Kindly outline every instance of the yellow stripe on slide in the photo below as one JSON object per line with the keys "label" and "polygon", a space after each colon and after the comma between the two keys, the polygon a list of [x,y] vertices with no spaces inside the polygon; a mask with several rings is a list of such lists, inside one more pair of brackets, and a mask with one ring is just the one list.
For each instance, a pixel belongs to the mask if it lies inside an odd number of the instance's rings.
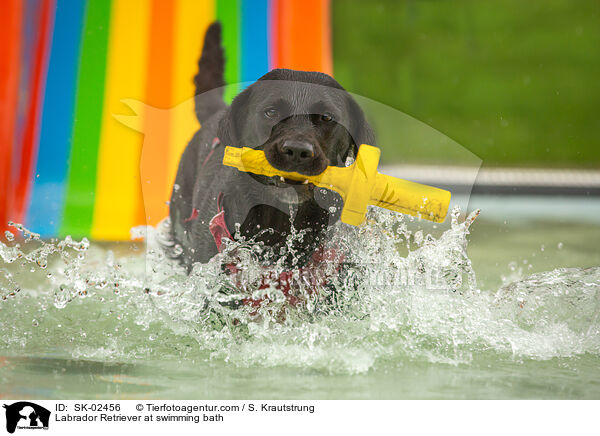
{"label": "yellow stripe on slide", "polygon": [[92,238],[115,240],[129,239],[130,227],[140,224],[142,203],[139,168],[143,136],[115,119],[112,115],[122,113],[127,110],[121,100],[126,99],[145,101],[146,80],[147,76],[149,27],[151,2],[144,0],[113,0],[111,15],[105,95],[102,117],[96,196],[92,233]]}
{"label": "yellow stripe on slide", "polygon": [[172,125],[171,138],[169,146],[168,173],[168,179],[170,183],[174,182],[181,155],[193,135],[200,127],[194,112],[194,103],[193,99],[195,91],[193,79],[197,72],[197,63],[201,53],[205,31],[209,24],[215,20],[215,0],[177,0],[175,6],[175,41],[173,81],[174,79],[173,101],[176,106],[171,112],[172,118]]}

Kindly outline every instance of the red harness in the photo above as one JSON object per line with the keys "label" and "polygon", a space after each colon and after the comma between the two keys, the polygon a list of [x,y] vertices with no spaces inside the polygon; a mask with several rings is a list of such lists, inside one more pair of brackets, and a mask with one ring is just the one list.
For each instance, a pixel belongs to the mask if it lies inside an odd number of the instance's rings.
{"label": "red harness", "polygon": [[[308,285],[308,295],[314,295],[318,293],[318,288],[327,285],[333,273],[338,273],[344,259],[344,255],[338,255],[334,249],[326,249],[320,246],[313,254],[307,265],[294,271],[283,271],[277,275],[272,271],[264,271],[258,290],[268,289],[272,286],[281,291],[284,295],[288,304],[294,306],[303,301],[303,298],[293,295],[291,289],[294,282],[300,281]],[[217,198],[217,213],[209,223],[209,229],[214,239],[218,252],[222,252],[225,248],[224,240],[234,240],[226,225],[224,209],[222,205],[223,193],[220,193]],[[268,296],[258,298],[246,298],[241,301],[245,305],[258,308],[262,303],[272,301]],[[241,271],[235,263],[230,263],[226,266],[238,288],[242,288],[239,278],[234,277]],[[220,140],[216,137],[213,141],[211,150],[204,161],[202,167],[208,162]],[[184,221],[187,222],[192,221],[198,217],[198,209],[193,208],[191,216]],[[327,264],[336,263],[336,268],[332,271],[327,271]]]}
{"label": "red harness", "polygon": [[[338,256],[335,250],[320,247],[313,254],[307,265],[295,271],[284,271],[277,274],[271,271],[264,271],[258,290],[268,289],[273,286],[284,294],[286,301],[289,305],[295,306],[303,300],[290,292],[294,281],[301,281],[308,285],[308,295],[316,295],[319,287],[326,285],[329,281],[331,273],[327,272],[327,263],[336,262],[335,273],[339,271],[343,257]],[[225,221],[225,213],[221,204],[222,200],[222,194],[217,198],[218,206],[218,213],[210,220],[209,229],[213,237],[218,251],[222,252],[224,248],[224,240],[234,240],[227,227]],[[271,301],[267,296],[259,298],[244,298],[241,303],[254,307],[259,307],[264,301]],[[230,263],[225,266],[236,281],[235,275],[241,271],[235,263]],[[236,284],[241,289],[241,282]]]}

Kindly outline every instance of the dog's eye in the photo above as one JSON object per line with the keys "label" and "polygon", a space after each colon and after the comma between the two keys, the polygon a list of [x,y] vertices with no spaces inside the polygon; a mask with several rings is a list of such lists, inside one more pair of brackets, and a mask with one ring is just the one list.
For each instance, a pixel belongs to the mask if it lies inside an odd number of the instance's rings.
{"label": "dog's eye", "polygon": [[277,109],[273,107],[268,107],[270,108],[265,109],[264,113],[265,117],[269,118],[270,119],[274,119],[278,117],[279,115],[279,113]]}
{"label": "dog's eye", "polygon": [[321,115],[321,120],[325,122],[329,122],[333,120],[333,116],[329,113],[325,113]]}

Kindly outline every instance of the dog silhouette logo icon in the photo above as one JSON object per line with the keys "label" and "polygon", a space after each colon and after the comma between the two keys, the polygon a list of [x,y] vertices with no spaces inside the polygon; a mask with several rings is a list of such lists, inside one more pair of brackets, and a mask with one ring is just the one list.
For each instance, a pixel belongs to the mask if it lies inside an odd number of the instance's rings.
{"label": "dog silhouette logo icon", "polygon": [[48,429],[51,412],[43,407],[31,402],[22,401],[8,405],[4,404],[6,416],[6,429],[10,434],[14,433],[16,429]]}

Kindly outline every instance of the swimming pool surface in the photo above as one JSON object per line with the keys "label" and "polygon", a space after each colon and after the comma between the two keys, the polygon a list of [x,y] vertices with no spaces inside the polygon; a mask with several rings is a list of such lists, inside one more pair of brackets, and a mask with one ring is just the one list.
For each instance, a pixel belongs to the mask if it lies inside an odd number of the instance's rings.
{"label": "swimming pool surface", "polygon": [[[29,242],[16,249],[14,241],[1,249],[0,286],[4,300],[0,302],[0,396],[4,398],[85,398],[260,399],[525,398],[600,398],[600,235],[600,200],[592,198],[524,197],[471,197],[469,206],[483,211],[468,229],[463,218],[437,227],[387,214],[372,214],[370,223],[361,229],[341,229],[339,243],[355,256],[359,273],[352,279],[335,285],[348,296],[333,304],[316,299],[303,309],[289,312],[283,321],[274,319],[267,310],[258,317],[245,308],[231,309],[214,302],[216,283],[224,284],[218,265],[207,265],[187,278],[150,248],[138,242],[109,244],[92,242],[88,249],[67,241],[49,243]],[[430,272],[442,272],[430,280]]]}

